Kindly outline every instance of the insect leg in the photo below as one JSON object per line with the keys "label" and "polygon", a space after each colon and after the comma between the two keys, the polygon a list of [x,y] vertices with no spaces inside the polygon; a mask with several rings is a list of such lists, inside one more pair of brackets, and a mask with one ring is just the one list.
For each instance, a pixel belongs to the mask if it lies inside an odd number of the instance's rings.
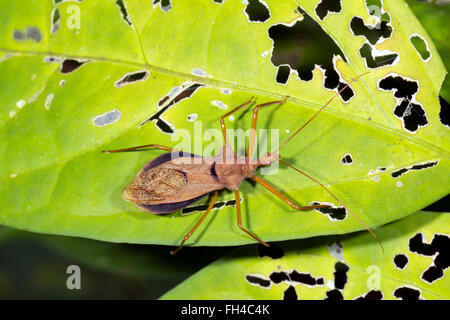
{"label": "insect leg", "polygon": [[289,167],[300,173],[311,180],[315,182],[319,185],[325,190],[340,204],[358,221],[361,225],[365,227],[368,232],[377,240],[384,254],[384,249],[382,244],[381,242],[375,234],[360,218],[349,209],[327,188],[321,183],[309,175],[293,166],[281,160],[279,160],[280,162]]}
{"label": "insect leg", "polygon": [[326,207],[330,207],[327,205],[320,205],[304,206],[300,207],[274,187],[267,182],[261,178],[257,176],[253,176],[252,179],[269,191],[276,195],[278,197],[294,209],[304,211],[313,209],[317,209]]}
{"label": "insect leg", "polygon": [[173,255],[177,253],[182,247],[192,234],[203,221],[211,210],[217,199],[218,195],[218,191],[214,191],[214,193],[212,197],[208,207],[200,219],[192,229],[186,234],[181,243],[178,247],[177,249],[171,251],[170,254]]}
{"label": "insect leg", "polygon": [[238,226],[241,230],[245,232],[260,243],[261,244],[268,247],[269,245],[265,242],[260,239],[256,236],[244,228],[242,227],[241,216],[240,201],[239,190],[236,189],[235,191],[235,195],[237,214],[237,220]]}
{"label": "insect leg", "polygon": [[222,130],[225,144],[229,144],[228,138],[226,134],[226,129],[224,119],[228,116],[245,106],[253,102],[254,98],[253,96],[250,100],[235,108],[229,112],[223,115],[220,120]]}
{"label": "insect leg", "polygon": [[122,149],[108,150],[104,150],[101,152],[108,153],[124,152],[136,150],[144,148],[153,148],[168,151],[173,152],[171,151],[176,151],[175,149],[168,147],[155,144],[147,144],[149,145],[144,145],[127,148]]}
{"label": "insect leg", "polygon": [[282,100],[281,100],[269,102],[255,106],[253,110],[252,124],[251,129],[248,148],[247,157],[251,158],[254,150],[255,141],[256,133],[257,118],[259,109],[260,108],[276,104],[283,104],[286,102],[287,96]]}

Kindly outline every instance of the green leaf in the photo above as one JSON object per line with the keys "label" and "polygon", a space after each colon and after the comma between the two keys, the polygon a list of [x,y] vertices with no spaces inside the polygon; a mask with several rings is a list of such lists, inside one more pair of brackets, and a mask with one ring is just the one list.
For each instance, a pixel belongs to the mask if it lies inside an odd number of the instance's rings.
{"label": "green leaf", "polygon": [[[176,245],[195,224],[202,213],[157,215],[148,214],[122,199],[121,192],[143,165],[161,153],[157,151],[105,154],[101,150],[153,143],[170,146],[178,144],[151,121],[141,126],[142,122],[157,112],[159,102],[176,87],[191,84],[200,84],[195,93],[168,108],[160,117],[179,132],[186,128],[191,135],[195,154],[211,142],[194,138],[194,125],[201,125],[204,133],[209,129],[220,130],[219,120],[225,111],[214,105],[216,100],[228,106],[227,111],[254,96],[257,104],[290,96],[286,105],[269,107],[260,111],[258,128],[278,129],[281,142],[303,124],[337,92],[323,88],[324,75],[320,68],[315,68],[312,81],[302,81],[292,72],[286,84],[276,83],[277,69],[270,61],[273,42],[268,33],[269,27],[282,23],[291,24],[303,18],[297,7],[301,5],[341,49],[345,57],[335,57],[335,66],[345,83],[369,70],[371,72],[350,85],[355,96],[346,104],[338,97],[281,152],[282,158],[319,180],[368,225],[373,227],[399,219],[437,200],[449,192],[449,131],[439,121],[438,92],[445,70],[431,40],[404,3],[400,1],[385,3],[383,17],[388,14],[394,31],[389,38],[375,45],[378,50],[395,51],[401,58],[393,65],[368,69],[358,50],[367,42],[365,36],[355,36],[348,26],[353,16],[359,16],[368,24],[375,20],[363,3],[344,4],[340,13],[330,12],[322,21],[315,14],[316,1],[267,1],[271,17],[263,23],[250,22],[245,12],[245,2],[173,1],[171,9],[145,1],[123,1],[124,7],[113,1],[62,2],[54,5],[52,1],[5,1],[0,4],[0,49],[3,54],[0,65],[0,79],[3,89],[0,93],[0,224],[36,232],[85,237],[107,241]],[[336,222],[318,211],[296,212],[261,187],[245,182],[240,186],[244,226],[266,241],[272,241],[351,232],[364,227],[351,217]],[[412,101],[422,104],[428,124],[411,133],[403,128],[402,120],[392,114],[396,104],[393,91],[380,90],[377,82],[391,74],[397,74],[420,84]],[[219,246],[254,242],[237,227],[235,207],[224,206],[219,210],[214,210],[186,244]],[[319,186],[284,166],[276,174],[263,176],[302,206],[315,201],[338,203]],[[433,58],[424,62],[409,41],[409,35],[419,33],[428,43]],[[228,128],[250,128],[251,111],[236,113],[234,121],[226,120]],[[145,76],[142,80],[118,85],[133,71]],[[353,165],[341,165],[341,158],[349,152],[353,158]],[[223,190],[218,201],[233,200],[233,193]],[[116,120],[106,125],[100,120],[105,113]],[[65,74],[74,61],[85,62],[71,72]],[[398,178],[392,178],[391,174],[404,168],[410,168]],[[196,114],[197,122],[188,121],[189,115]],[[422,164],[431,164],[422,170]]]}
{"label": "green leaf", "polygon": [[[346,299],[353,299],[364,296],[370,291],[381,292],[383,299],[398,299],[404,286],[411,289],[416,293],[420,291],[420,298],[429,299],[449,299],[448,270],[444,271],[442,276],[429,283],[422,278],[425,271],[435,264],[440,253],[442,262],[446,253],[449,237],[450,213],[419,212],[409,217],[375,230],[384,244],[384,254],[368,232],[361,232],[343,237],[340,242],[336,243],[336,237],[323,237],[312,240],[301,240],[280,244],[284,253],[283,257],[274,259],[268,256],[256,254],[255,246],[238,249],[232,254],[220,259],[198,272],[160,298],[163,299],[282,299],[286,291],[290,286],[294,287],[298,299],[323,299],[336,293]],[[438,242],[434,237],[447,240],[438,245],[440,251],[429,255],[419,254],[410,250],[417,247],[409,241],[414,237],[419,240],[423,234],[423,247],[429,247]],[[406,264],[395,263],[393,258],[398,255],[406,256]],[[251,277],[263,280],[262,286],[253,282]],[[320,284],[314,285],[314,280]]]}
{"label": "green leaf", "polygon": [[[450,33],[449,28],[444,27],[450,14],[450,4],[445,4],[439,5],[435,3],[422,2],[415,0],[408,0],[407,3],[411,9],[418,18],[423,26],[430,36],[444,62],[446,69],[449,70],[450,66]],[[444,97],[448,102],[450,99],[450,78],[447,76],[442,84],[440,95]]]}

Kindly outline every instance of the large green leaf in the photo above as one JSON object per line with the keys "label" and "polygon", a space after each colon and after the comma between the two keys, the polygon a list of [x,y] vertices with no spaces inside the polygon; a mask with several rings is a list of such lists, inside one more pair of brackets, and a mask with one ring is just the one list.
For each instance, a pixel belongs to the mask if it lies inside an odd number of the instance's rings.
{"label": "large green leaf", "polygon": [[[324,237],[306,240],[299,240],[282,244],[283,256],[268,256],[256,254],[255,246],[238,249],[234,253],[215,262],[197,273],[164,295],[161,299],[282,299],[288,291],[295,291],[298,299],[319,299],[338,297],[352,299],[366,296],[368,292],[373,291],[368,297],[380,297],[384,299],[409,298],[440,299],[450,299],[448,270],[440,268],[440,262],[448,264],[448,246],[450,239],[450,213],[419,212],[409,217],[376,230],[384,245],[384,254],[368,232],[344,236],[339,243],[332,243],[337,238]],[[434,269],[440,269],[443,275],[432,277],[425,274],[431,266],[432,274]],[[417,243],[423,243],[420,247],[430,251],[425,254],[421,251],[416,252]],[[257,284],[256,279],[262,279],[262,285]],[[320,283],[313,286],[313,278]],[[288,278],[283,278],[283,274],[289,274]],[[438,251],[431,252],[436,247]]]}
{"label": "large green leaf", "polygon": [[[175,145],[170,136],[156,127],[155,122],[139,125],[158,110],[158,102],[176,87],[192,83],[202,84],[192,96],[180,101],[163,113],[162,118],[178,130],[184,128],[193,133],[194,123],[189,115],[195,114],[203,129],[219,129],[219,118],[225,111],[212,104],[219,100],[230,109],[255,96],[257,104],[290,96],[285,106],[260,111],[259,128],[280,129],[280,142],[313,115],[336,91],[323,89],[324,73],[316,67],[312,81],[300,81],[294,72],[285,85],[276,82],[277,69],[270,60],[273,43],[267,32],[269,27],[280,23],[291,24],[303,18],[296,7],[301,6],[340,47],[345,57],[336,57],[335,64],[343,80],[347,82],[368,70],[358,51],[366,41],[365,36],[354,36],[348,24],[355,15],[370,23],[374,20],[363,2],[345,2],[340,13],[331,12],[321,21],[315,13],[316,1],[267,1],[271,18],[261,23],[248,21],[243,1],[173,1],[171,9],[145,1],[105,1],[61,2],[56,5],[49,1],[1,1],[0,49],[3,55],[0,65],[1,98],[0,107],[0,199],[0,224],[37,232],[80,236],[115,242],[177,244],[200,216],[199,212],[184,216],[178,213],[158,216],[143,212],[120,197],[122,190],[144,164],[161,153],[156,151],[103,155],[100,150],[152,143]],[[338,98],[292,142],[280,153],[287,161],[301,168],[325,184],[368,225],[373,227],[401,218],[444,196],[449,190],[449,131],[439,121],[438,90],[444,74],[444,68],[431,40],[404,3],[399,1],[384,3],[383,9],[389,14],[394,31],[390,37],[376,45],[377,50],[395,51],[401,58],[394,64],[374,69],[351,86],[355,96],[345,104]],[[244,225],[265,240],[270,241],[350,232],[363,227],[351,217],[341,221],[331,221],[328,216],[317,212],[296,212],[263,189],[244,182],[241,187]],[[392,114],[396,103],[393,91],[380,90],[377,83],[392,72],[418,82],[420,88],[412,101],[422,104],[429,124],[412,133],[404,129],[401,120]],[[253,242],[236,226],[235,207],[225,207],[212,213],[187,243],[193,245],[233,245]],[[303,206],[315,201],[336,202],[319,186],[286,168],[282,169],[266,178]],[[428,43],[432,58],[424,62],[409,41],[409,35],[419,33]],[[227,120],[228,128],[249,128],[252,112],[239,112],[233,121]],[[150,72],[148,78],[121,86],[114,85],[128,73],[143,70]],[[68,58],[86,62],[70,73],[61,73],[62,61]],[[113,110],[119,120],[104,126],[98,126],[97,117]],[[425,169],[408,171],[395,179],[391,174],[403,168],[420,169],[424,163],[438,164]],[[353,155],[353,165],[345,166],[339,162],[346,153]],[[196,140],[192,143],[198,148],[207,146],[210,142]],[[224,190],[219,200],[233,199],[232,194]],[[73,28],[79,10],[80,28]]]}

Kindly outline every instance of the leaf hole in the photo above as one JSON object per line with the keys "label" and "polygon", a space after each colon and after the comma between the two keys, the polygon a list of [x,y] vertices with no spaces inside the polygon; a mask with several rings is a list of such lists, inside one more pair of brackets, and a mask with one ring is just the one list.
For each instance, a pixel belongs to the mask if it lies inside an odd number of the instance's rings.
{"label": "leaf hole", "polygon": [[62,74],[70,73],[77,69],[82,65],[88,61],[78,61],[74,59],[65,59],[62,64],[61,71]]}
{"label": "leaf hole", "polygon": [[101,115],[97,116],[92,119],[93,124],[98,127],[103,127],[111,124],[117,121],[121,118],[122,115],[120,111],[116,109],[113,110],[108,112]]}
{"label": "leaf hole", "polygon": [[443,277],[443,269],[435,266],[430,266],[422,275],[422,280],[423,280],[429,283],[432,283],[437,280]]}
{"label": "leaf hole", "polygon": [[289,283],[290,279],[287,273],[283,271],[278,272],[274,271],[276,272],[272,272],[269,276],[270,281],[275,284],[280,284],[280,283],[285,281]]}
{"label": "leaf hole", "polygon": [[327,297],[323,300],[343,300],[344,298],[340,290],[336,289],[333,289],[326,292]]}
{"label": "leaf hole", "polygon": [[347,273],[349,271],[349,267],[344,263],[339,261],[340,262],[336,262],[335,266],[334,277],[334,284],[335,288],[343,290],[348,280]]}
{"label": "leaf hole", "polygon": [[403,286],[395,289],[394,294],[395,297],[402,300],[419,300],[420,294],[420,290],[412,287],[407,286]]}
{"label": "leaf hole", "polygon": [[448,102],[441,96],[439,96],[440,108],[439,116],[440,120],[441,123],[445,126],[450,127],[450,106]]}
{"label": "leaf hole", "polygon": [[342,206],[335,206],[333,203],[314,201],[309,204],[310,206],[317,205],[328,205],[328,207],[321,208],[317,209],[313,209],[316,211],[323,214],[328,216],[328,218],[332,221],[340,221],[344,220],[347,216],[347,210]]}
{"label": "leaf hole", "polygon": [[371,290],[364,295],[356,298],[355,300],[381,300],[383,299],[383,295],[381,291],[377,290]]}
{"label": "leaf hole", "polygon": [[193,121],[197,120],[198,116],[198,114],[194,114],[196,113],[188,115],[187,120],[187,121],[191,122],[195,122]]}
{"label": "leaf hole", "polygon": [[428,61],[431,57],[431,52],[429,51],[428,44],[425,40],[424,38],[417,34],[415,34],[410,37],[410,41],[412,45],[413,45],[415,49],[421,57],[423,61]]}
{"label": "leaf hole", "polygon": [[298,298],[295,287],[291,285],[284,291],[283,296],[283,300],[298,300]]}
{"label": "leaf hole", "polygon": [[32,40],[36,42],[40,42],[42,39],[42,35],[40,31],[37,27],[27,27],[24,31],[18,30],[14,30],[13,35],[13,39],[20,41],[28,40]]}
{"label": "leaf hole", "polygon": [[159,4],[162,11],[166,13],[169,12],[172,7],[172,5],[171,0],[154,0],[153,2],[153,6],[154,6]]}
{"label": "leaf hole", "polygon": [[[209,204],[208,202],[207,204],[191,206],[189,207],[183,208],[181,212],[182,215],[187,215],[196,212],[204,212],[208,208]],[[234,200],[229,200],[227,201],[220,201],[216,202],[213,206],[213,209],[221,209],[225,207],[235,207],[236,205],[236,201]],[[241,201],[242,203],[242,198]]]}
{"label": "leaf hole", "polygon": [[382,21],[374,26],[366,25],[363,19],[358,16],[354,16],[350,22],[350,28],[352,32],[355,36],[364,36],[368,40],[370,44],[374,45],[379,42],[389,38],[392,35],[393,29],[387,21]]}
{"label": "leaf hole", "polygon": [[203,70],[199,68],[195,68],[190,72],[194,75],[201,77],[206,77],[207,75],[206,71]]}
{"label": "leaf hole", "polygon": [[147,80],[147,79],[150,74],[150,72],[146,70],[139,70],[141,71],[137,71],[125,74],[123,77],[116,81],[114,85],[119,88],[120,88],[130,83],[132,83],[138,81],[143,81]]}
{"label": "leaf hole", "polygon": [[365,0],[366,5],[368,13],[378,22],[383,21],[390,22],[390,17],[388,13],[384,11],[382,7],[383,5],[382,0]]}
{"label": "leaf hole", "polygon": [[344,260],[343,249],[343,247],[339,240],[329,245],[328,246],[328,250],[330,255],[339,260]]}
{"label": "leaf hole", "polygon": [[270,18],[270,13],[269,9],[266,4],[261,2],[258,0],[248,0],[247,6],[244,10],[244,11],[247,16],[249,21],[251,22],[255,22],[262,23],[266,21]]}
{"label": "leaf hole", "polygon": [[289,66],[290,65],[280,65],[278,68],[276,79],[277,82],[281,84],[286,84],[288,80],[290,75],[291,69]]}
{"label": "leaf hole", "polygon": [[115,2],[118,6],[122,15],[123,20],[129,25],[130,25],[131,27],[132,23],[129,16],[125,5],[123,1],[124,0],[116,0]]}
{"label": "leaf hole", "polygon": [[14,30],[13,35],[13,39],[20,41],[25,40],[26,38],[26,34],[23,32],[19,30]]}
{"label": "leaf hole", "polygon": [[61,58],[53,56],[45,56],[43,60],[46,63],[53,63],[61,61]]}
{"label": "leaf hole", "polygon": [[422,280],[431,283],[442,277],[443,277],[443,271],[447,269],[450,265],[450,253],[448,249],[450,246],[450,239],[448,235],[440,234],[435,234],[432,240],[429,244],[424,241],[424,237],[422,233],[418,233],[410,239],[409,243],[409,247],[410,251],[421,255],[430,256],[435,256],[431,265],[422,275]]}
{"label": "leaf hole", "polygon": [[383,55],[374,55],[374,48],[370,44],[366,42],[359,50],[361,57],[365,59],[366,67],[373,69],[383,67],[396,64],[398,60],[399,55],[396,53],[391,53]]}
{"label": "leaf hole", "polygon": [[341,0],[321,0],[318,4],[315,9],[316,14],[322,21],[328,14],[329,13],[340,13],[342,9],[341,2]]}
{"label": "leaf hole", "polygon": [[250,274],[245,276],[246,280],[249,284],[258,286],[266,289],[269,288],[270,288],[271,284],[270,280],[267,279],[261,275]]}
{"label": "leaf hole", "polygon": [[289,273],[289,277],[292,282],[296,282],[301,284],[306,285],[311,287],[324,285],[324,278],[322,277],[313,277],[310,273],[300,272],[296,271],[298,270],[293,270],[293,271]]}
{"label": "leaf hole", "polygon": [[411,170],[421,170],[425,169],[430,168],[437,165],[439,161],[437,160],[438,161],[433,161],[425,163],[413,165],[413,166],[402,168],[391,173],[391,176],[394,178],[398,178]]}
{"label": "leaf hole", "polygon": [[57,8],[55,7],[52,12],[51,17],[51,34],[55,34],[59,29],[60,25],[60,17],[61,19],[59,8]]}
{"label": "leaf hole", "polygon": [[[284,24],[277,24],[270,27],[268,31],[270,37],[274,42],[273,52],[271,58],[272,63],[277,67],[284,66],[289,66],[292,70],[296,70],[298,75],[301,80],[306,81],[312,80],[314,69],[318,66],[323,70],[325,75],[324,86],[326,89],[338,91],[346,86],[346,84],[341,78],[335,67],[335,60],[339,55],[346,62],[345,56],[331,37],[323,30],[319,24],[300,8],[296,9],[305,17],[302,21],[298,21],[290,27]],[[343,101],[348,101],[355,95],[351,87],[347,87],[340,95]],[[287,69],[284,67],[283,71],[278,70],[277,77],[277,82],[282,83],[282,75],[278,75],[281,71],[285,74]],[[285,50],[287,46],[291,49]],[[323,48],[328,48],[325,52]],[[320,56],[316,52],[321,52]]]}
{"label": "leaf hole", "polygon": [[340,163],[342,165],[352,165],[353,163],[353,159],[351,154],[349,153],[347,153],[341,158]]}
{"label": "leaf hole", "polygon": [[192,96],[202,84],[201,84],[188,81],[179,86],[174,87],[169,93],[159,100],[158,105],[158,111],[142,122],[141,125],[143,125],[151,121],[155,122],[156,127],[162,132],[168,134],[175,134],[175,129],[172,125],[162,118],[163,113],[176,104],[180,101],[188,98]]}
{"label": "leaf hole", "polygon": [[418,82],[414,80],[409,80],[397,75],[389,75],[378,82],[378,87],[383,90],[388,91],[394,91],[394,96],[397,101],[396,105],[394,108],[393,114],[402,121],[403,127],[405,130],[411,133],[415,133],[419,127],[427,126],[428,121],[425,115],[425,111],[421,104],[414,100],[419,88]]}
{"label": "leaf hole", "polygon": [[408,258],[406,255],[402,254],[396,254],[394,258],[394,263],[397,268],[401,270],[402,270],[407,266],[408,262]]}

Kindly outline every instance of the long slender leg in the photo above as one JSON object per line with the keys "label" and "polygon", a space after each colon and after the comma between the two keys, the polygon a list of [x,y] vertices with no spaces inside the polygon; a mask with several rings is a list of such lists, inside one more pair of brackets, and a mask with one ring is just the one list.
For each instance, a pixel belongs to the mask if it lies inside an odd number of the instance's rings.
{"label": "long slender leg", "polygon": [[257,176],[255,176],[251,178],[266,189],[274,194],[290,206],[296,210],[307,211],[305,210],[317,209],[326,207],[330,207],[327,205],[322,205],[304,206],[300,207],[274,187],[267,182],[261,178]]}
{"label": "long slender leg", "polygon": [[381,242],[372,230],[355,214],[348,208],[327,188],[321,183],[309,175],[297,168],[281,160],[279,160],[280,162],[289,167],[300,173],[309,179],[315,182],[319,185],[325,190],[340,204],[358,221],[361,225],[365,227],[368,232],[377,240],[383,252],[384,252],[384,248]]}
{"label": "long slender leg", "polygon": [[127,148],[122,149],[108,150],[104,150],[101,152],[108,153],[124,152],[136,150],[144,148],[152,148],[169,151],[171,152],[176,150],[175,149],[168,147],[160,145],[154,144],[147,144],[149,145],[144,145]]}
{"label": "long slender leg", "polygon": [[203,221],[211,210],[217,199],[218,195],[218,191],[214,191],[214,193],[212,197],[208,207],[202,216],[193,228],[186,234],[181,243],[177,249],[171,251],[170,254],[173,255],[177,253],[182,247],[192,234]]}
{"label": "long slender leg", "polygon": [[253,110],[252,124],[251,129],[248,148],[247,157],[251,158],[253,154],[255,142],[256,135],[256,131],[257,119],[259,108],[260,108],[276,104],[284,104],[286,101],[287,97],[286,97],[282,100],[280,100],[269,102],[255,106]]}
{"label": "long slender leg", "polygon": [[265,242],[260,239],[256,236],[244,228],[242,226],[241,216],[240,201],[239,190],[235,190],[235,195],[237,214],[237,220],[238,226],[241,230],[245,232],[261,244],[268,247],[269,245]]}
{"label": "long slender leg", "polygon": [[228,116],[245,106],[253,102],[254,98],[253,96],[250,100],[235,108],[229,112],[223,115],[220,120],[222,130],[224,138],[224,142],[225,144],[229,144],[228,138],[226,134],[226,129],[224,119]]}

